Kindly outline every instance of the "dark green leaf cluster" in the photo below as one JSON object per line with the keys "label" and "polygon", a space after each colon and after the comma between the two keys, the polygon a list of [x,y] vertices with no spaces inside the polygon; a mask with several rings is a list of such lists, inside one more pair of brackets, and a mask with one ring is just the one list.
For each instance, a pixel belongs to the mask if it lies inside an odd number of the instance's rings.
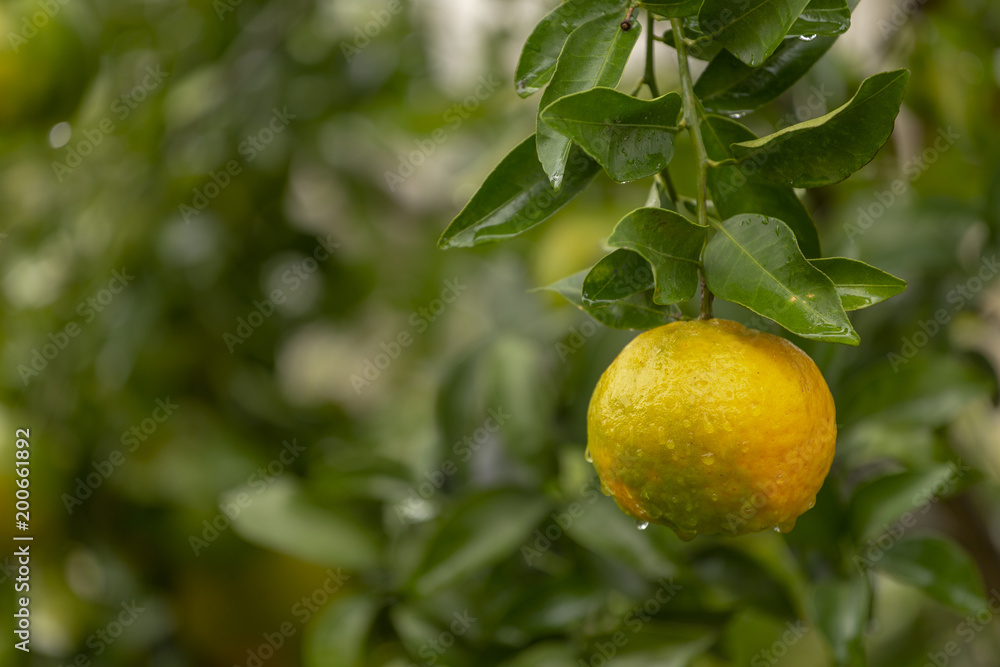
{"label": "dark green leaf cluster", "polygon": [[[907,70],[885,72],[866,79],[851,99],[823,116],[789,125],[761,138],[735,119],[775,100],[807,72],[850,25],[852,6],[845,0],[679,0],[630,3],[619,0],[568,0],[544,17],[528,38],[516,70],[516,90],[524,97],[544,88],[538,107],[536,132],[505,157],[440,238],[441,248],[470,246],[514,237],[546,220],[582,191],[601,169],[617,183],[653,178],[653,192],[647,205],[624,216],[607,242],[615,250],[593,267],[550,286],[602,323],[615,328],[645,329],[691,315],[684,308],[703,284],[701,315],[710,314],[713,295],[739,304],[805,338],[856,345],[860,341],[845,312],[876,304],[905,290],[905,282],[862,262],[845,258],[823,258],[816,225],[794,189],[828,186],[843,180],[869,163],[891,134],[908,78]],[[647,74],[643,82],[654,95],[648,99],[614,90],[643,29],[636,17],[645,9],[654,31],[656,18],[669,19],[673,29],[661,35],[647,34]],[[675,194],[669,173],[677,133],[687,131],[701,151],[694,169],[701,175],[699,199],[686,201]],[[683,90],[660,95],[651,77],[654,42],[678,47]],[[688,56],[709,60],[698,81],[686,81]]]}

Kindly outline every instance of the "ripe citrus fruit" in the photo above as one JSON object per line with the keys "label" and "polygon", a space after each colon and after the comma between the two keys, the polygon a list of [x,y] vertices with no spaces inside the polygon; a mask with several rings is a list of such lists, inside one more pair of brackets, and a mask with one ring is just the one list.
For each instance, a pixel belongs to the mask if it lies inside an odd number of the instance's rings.
{"label": "ripe citrus fruit", "polygon": [[646,331],[631,341],[603,374],[594,391],[588,411],[588,455],[600,478],[603,490],[643,528],[649,521],[669,526],[684,540],[700,533],[737,535],[773,528],[787,533],[799,516],[812,506],[833,459],[836,438],[835,405],[825,380],[811,358],[786,339],[747,328],[729,320],[711,319],[677,322]]}

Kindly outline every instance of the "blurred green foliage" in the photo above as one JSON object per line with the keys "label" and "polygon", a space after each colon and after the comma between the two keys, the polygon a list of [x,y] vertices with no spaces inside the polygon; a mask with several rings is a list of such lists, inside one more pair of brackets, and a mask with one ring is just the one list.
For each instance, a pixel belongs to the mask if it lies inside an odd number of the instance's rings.
{"label": "blurred green foliage", "polygon": [[[913,73],[893,138],[873,162],[844,184],[809,192],[806,202],[820,226],[825,252],[869,261],[909,281],[905,294],[851,318],[864,342],[859,349],[795,339],[823,369],[838,403],[840,435],[834,469],[816,504],[791,533],[680,542],[664,528],[640,532],[599,491],[584,456],[586,407],[594,382],[630,335],[604,329],[548,293],[530,291],[595,262],[616,220],[646,199],[645,185],[615,186],[603,176],[555,219],[502,248],[439,252],[434,241],[493,165],[534,127],[534,105],[518,100],[512,82],[518,49],[545,7],[533,2],[190,1],[32,0],[0,7],[0,259],[3,520],[13,527],[14,431],[32,429],[32,653],[15,656],[7,611],[0,663],[39,665],[605,665],[730,665],[827,665],[867,659],[873,665],[986,665],[1000,662],[1000,424],[995,380],[1000,361],[1000,282],[994,280],[1000,218],[1000,6],[988,0],[914,3],[863,0],[848,34],[767,114],[744,121],[769,131],[819,87],[839,104],[870,73],[905,66]],[[729,305],[716,314],[768,329],[754,314]],[[2,575],[4,610],[14,610],[12,559]],[[691,175],[677,173],[678,187],[691,194]],[[944,150],[933,147],[940,132],[955,138]],[[639,77],[641,48],[625,77]],[[686,160],[692,149],[681,137],[675,151]]]}

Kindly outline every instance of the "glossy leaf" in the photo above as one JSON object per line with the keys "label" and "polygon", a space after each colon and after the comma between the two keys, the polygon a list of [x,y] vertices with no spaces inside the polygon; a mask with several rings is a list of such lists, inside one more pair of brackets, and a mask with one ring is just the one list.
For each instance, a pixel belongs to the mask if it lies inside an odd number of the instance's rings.
{"label": "glossy leaf", "polygon": [[760,174],[776,182],[795,187],[816,187],[830,185],[844,179],[871,161],[891,134],[909,76],[905,69],[875,75],[865,80],[853,98],[837,109],[821,117],[793,125],[760,139],[736,143],[731,147],[735,157],[742,162],[756,164]]}
{"label": "glossy leaf", "polygon": [[244,488],[234,489],[224,497],[223,503],[235,506],[244,506],[239,501],[241,493],[253,499],[232,522],[234,530],[244,539],[269,549],[324,566],[341,566],[357,569],[378,566],[378,545],[371,533],[353,520],[341,514],[308,502],[298,485],[285,479],[276,479],[264,494],[258,496],[255,491]]}
{"label": "glossy leaf", "polygon": [[556,189],[562,186],[572,143],[570,139],[550,128],[541,118],[540,113],[555,101],[570,94],[587,90],[596,86],[615,87],[621,78],[622,72],[641,31],[641,26],[635,22],[629,31],[621,30],[621,17],[611,16],[591,20],[577,28],[568,38],[560,54],[554,74],[539,103],[539,117],[536,124],[537,154],[544,170]]}
{"label": "glossy leaf", "polygon": [[828,639],[833,653],[834,664],[844,667],[866,667],[864,640],[864,629],[870,615],[871,590],[866,577],[857,576],[849,579],[833,579],[822,582],[815,587],[812,598],[812,607],[815,624]]}
{"label": "glossy leaf", "polygon": [[603,86],[564,97],[554,102],[542,111],[541,118],[547,125],[578,144],[605,169],[611,178],[621,183],[657,174],[668,164],[673,155],[675,135],[678,131],[677,120],[681,107],[681,96],[672,92],[653,100],[642,100]]}
{"label": "glossy leaf", "polygon": [[955,491],[958,482],[965,473],[957,464],[941,464],[924,470],[902,472],[881,477],[864,484],[855,491],[849,503],[849,527],[859,545],[884,533],[903,516],[906,520],[903,525],[912,522],[904,515],[922,516],[929,511],[931,504],[944,495],[949,495]]}
{"label": "glossy leaf", "polygon": [[788,36],[804,36],[825,35],[832,36],[842,34],[849,29],[851,22],[851,9],[845,0],[810,0],[809,3],[789,29]]}
{"label": "glossy leaf", "polygon": [[363,650],[376,614],[379,609],[379,601],[373,596],[361,594],[337,597],[320,610],[305,634],[303,642],[303,662],[308,667],[360,667],[368,662],[364,660]]}
{"label": "glossy leaf", "polygon": [[[677,213],[659,208],[640,208],[626,215],[616,226],[608,240],[608,246],[631,250],[645,258],[652,267],[655,288],[654,301],[660,304],[670,304],[688,300],[694,296],[698,286],[698,270],[700,254],[705,241],[706,230]],[[584,293],[586,298],[586,281]]]}
{"label": "glossy leaf", "polygon": [[724,49],[714,57],[695,83],[694,90],[707,112],[725,114],[740,114],[752,111],[773,100],[787,90],[796,82],[823,56],[837,39],[830,37],[820,37],[809,41],[786,39],[760,67],[750,67]]}
{"label": "glossy leaf", "polygon": [[578,148],[571,151],[563,187],[557,191],[553,189],[537,158],[534,135],[516,146],[487,177],[484,183],[461,212],[450,224],[437,243],[440,248],[466,247],[511,238],[539,224],[555,213],[576,196],[593,178],[599,170],[600,166]]}
{"label": "glossy leaf", "polygon": [[512,489],[495,489],[467,498],[451,515],[440,522],[440,527],[425,554],[414,585],[417,594],[426,595],[453,584],[478,570],[492,565],[517,552],[519,546],[527,540],[532,530],[550,508],[543,498]]}
{"label": "glossy leaf", "polygon": [[964,612],[974,614],[986,606],[984,587],[975,562],[960,545],[951,540],[934,537],[915,537],[900,540],[879,553],[879,559],[873,564],[876,568],[899,580],[917,587],[936,600]]}
{"label": "glossy leaf", "polygon": [[[809,213],[791,187],[776,184],[760,176],[748,165],[728,165],[710,168],[708,175],[708,185],[716,210],[723,219],[746,213],[764,214],[776,217],[786,223],[793,232],[804,255],[809,258],[821,256],[820,241],[816,227]],[[702,134],[709,157],[720,162],[731,157],[730,144],[751,139],[755,136],[748,128],[733,120],[716,116],[709,116],[702,124]]]}
{"label": "glossy leaf", "polygon": [[542,88],[551,79],[560,53],[569,35],[582,24],[599,17],[623,15],[628,4],[628,0],[569,0],[560,4],[548,14],[538,23],[525,43],[518,62],[515,74],[515,84],[517,93],[524,98]]}
{"label": "glossy leaf", "polygon": [[790,229],[782,221],[755,214],[742,214],[724,221],[707,245],[703,259],[709,288],[719,297],[740,304],[761,315],[770,318],[790,331],[806,338],[855,345],[859,344],[859,337],[852,327],[841,305],[840,299],[830,279],[808,262],[802,254]]}
{"label": "glossy leaf", "polygon": [[600,260],[587,274],[582,285],[582,299],[593,303],[602,302],[612,302],[649,289],[654,286],[652,269],[648,261],[638,253],[623,249],[611,253]]}
{"label": "glossy leaf", "polygon": [[845,310],[849,311],[865,308],[886,300],[904,291],[906,287],[906,282],[886,272],[858,260],[835,257],[809,260],[811,264],[822,271],[834,284]]}
{"label": "glossy leaf", "polygon": [[698,12],[704,0],[643,0],[640,4],[643,8],[647,9],[658,16],[665,18],[679,18],[697,15]]}
{"label": "glossy leaf", "polygon": [[[709,61],[723,50],[722,43],[702,32],[696,16],[682,18],[682,28],[686,39],[691,40],[688,46],[688,56],[702,60]],[[673,31],[668,29],[663,36],[664,43],[676,49]]]}
{"label": "glossy leaf", "polygon": [[701,30],[707,35],[717,41],[746,64],[753,67],[761,65],[781,43],[788,31],[807,4],[809,0],[745,0],[735,3],[730,0],[705,0],[698,17]]}
{"label": "glossy leaf", "polygon": [[[558,293],[599,322],[609,327],[619,329],[642,330],[650,329],[680,319],[681,312],[675,307],[662,306],[654,303],[651,272],[649,279],[648,288],[616,301],[602,302],[592,302],[584,300],[582,296],[583,282],[590,271],[584,270],[563,279],[545,288]],[[615,252],[630,253],[631,251],[621,250]]]}

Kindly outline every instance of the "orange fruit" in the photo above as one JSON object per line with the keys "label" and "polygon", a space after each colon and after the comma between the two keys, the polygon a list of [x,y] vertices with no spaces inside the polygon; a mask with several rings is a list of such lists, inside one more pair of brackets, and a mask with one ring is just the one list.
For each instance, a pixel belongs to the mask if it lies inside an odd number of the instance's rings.
{"label": "orange fruit", "polygon": [[604,490],[641,527],[653,522],[671,527],[683,540],[701,533],[738,535],[772,528],[784,532],[791,530],[797,517],[812,507],[833,460],[836,438],[835,406],[827,384],[811,358],[787,339],[747,328],[730,320],[711,319],[671,323],[645,332],[633,339],[604,372],[593,393],[588,412],[588,459],[592,460]]}

